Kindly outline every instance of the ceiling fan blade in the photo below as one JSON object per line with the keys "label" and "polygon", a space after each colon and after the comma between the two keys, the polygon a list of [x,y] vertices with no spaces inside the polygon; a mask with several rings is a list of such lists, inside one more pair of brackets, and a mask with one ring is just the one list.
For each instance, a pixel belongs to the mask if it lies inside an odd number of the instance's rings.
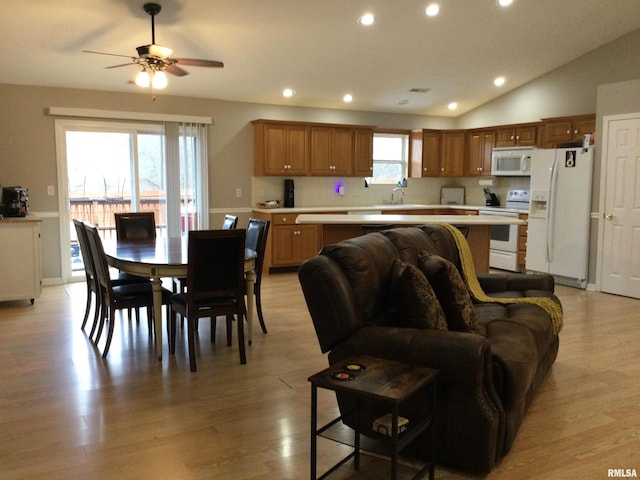
{"label": "ceiling fan blade", "polygon": [[82,50],[82,52],[87,53],[104,55],[121,57],[128,58],[135,58],[130,55],[123,55],[96,51]]}
{"label": "ceiling fan blade", "polygon": [[174,60],[181,65],[191,66],[204,67],[209,67],[220,68],[224,67],[223,62],[210,60],[198,59],[183,58],[179,58]]}
{"label": "ceiling fan blade", "polygon": [[165,71],[173,75],[181,77],[184,76],[188,75],[189,73],[183,69],[179,67],[174,64],[170,65],[165,66]]}
{"label": "ceiling fan blade", "polygon": [[114,65],[106,67],[105,68],[105,69],[109,69],[122,67],[126,66],[135,65],[135,62],[130,62],[130,63]]}

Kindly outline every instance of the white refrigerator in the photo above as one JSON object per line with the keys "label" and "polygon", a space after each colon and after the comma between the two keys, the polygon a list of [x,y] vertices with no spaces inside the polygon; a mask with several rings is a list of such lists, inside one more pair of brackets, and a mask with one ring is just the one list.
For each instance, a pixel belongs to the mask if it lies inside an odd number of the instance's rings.
{"label": "white refrigerator", "polygon": [[549,273],[554,275],[557,283],[582,288],[587,286],[588,272],[591,202],[594,150],[592,145],[587,149],[580,148],[540,149],[534,150],[531,160],[530,201],[526,255],[526,267],[528,271]]}

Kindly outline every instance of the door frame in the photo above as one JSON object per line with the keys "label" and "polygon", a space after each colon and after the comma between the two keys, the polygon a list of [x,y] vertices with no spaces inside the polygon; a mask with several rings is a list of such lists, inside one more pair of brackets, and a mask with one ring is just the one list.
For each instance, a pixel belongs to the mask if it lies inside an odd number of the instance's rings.
{"label": "door frame", "polygon": [[607,190],[606,188],[609,171],[608,145],[609,127],[610,122],[620,120],[631,120],[636,119],[640,122],[640,112],[625,114],[616,114],[603,116],[602,125],[602,147],[600,157],[600,176],[598,222],[598,229],[597,233],[598,237],[596,256],[596,272],[595,279],[597,291],[602,291],[603,269],[604,243],[604,238],[606,206],[605,203]]}

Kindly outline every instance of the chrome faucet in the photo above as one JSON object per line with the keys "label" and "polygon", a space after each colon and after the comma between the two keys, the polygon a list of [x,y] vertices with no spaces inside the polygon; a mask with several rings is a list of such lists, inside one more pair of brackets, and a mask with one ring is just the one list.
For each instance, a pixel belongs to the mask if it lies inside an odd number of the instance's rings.
{"label": "chrome faucet", "polygon": [[[395,203],[403,204],[404,198],[404,191],[401,187],[397,187],[392,190],[391,197],[391,204],[397,204]],[[400,198],[399,202],[395,202],[395,195],[396,191],[400,193]]]}

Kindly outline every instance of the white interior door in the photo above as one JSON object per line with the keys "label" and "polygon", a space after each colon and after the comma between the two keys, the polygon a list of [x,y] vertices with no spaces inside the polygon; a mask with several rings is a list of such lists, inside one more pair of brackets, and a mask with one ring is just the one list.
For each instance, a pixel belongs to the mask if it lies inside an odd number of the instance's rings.
{"label": "white interior door", "polygon": [[603,196],[602,210],[604,217],[602,224],[602,245],[600,254],[601,272],[600,282],[602,291],[631,297],[640,298],[640,113],[632,115],[625,115],[605,117],[604,123],[603,174],[601,189]]}

